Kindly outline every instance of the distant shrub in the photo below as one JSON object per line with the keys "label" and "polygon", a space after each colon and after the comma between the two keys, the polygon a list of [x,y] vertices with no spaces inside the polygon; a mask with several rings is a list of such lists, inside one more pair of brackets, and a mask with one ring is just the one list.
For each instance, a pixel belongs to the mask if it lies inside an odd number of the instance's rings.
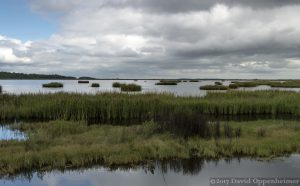
{"label": "distant shrub", "polygon": [[219,82],[215,82],[215,85],[223,85],[223,83]]}
{"label": "distant shrub", "polygon": [[50,82],[52,83],[43,84],[42,86],[45,88],[62,88],[63,86],[63,84],[58,82]]}
{"label": "distant shrub", "polygon": [[90,82],[86,80],[79,80],[78,83],[83,84],[88,84]]}
{"label": "distant shrub", "polygon": [[93,83],[92,82],[91,87],[96,87],[94,88],[100,87],[100,84],[98,83]]}
{"label": "distant shrub", "polygon": [[0,84],[0,95],[2,92],[2,86]]}
{"label": "distant shrub", "polygon": [[132,84],[122,84],[121,87],[121,91],[127,91],[125,92],[134,91],[141,91],[142,89],[140,85]]}

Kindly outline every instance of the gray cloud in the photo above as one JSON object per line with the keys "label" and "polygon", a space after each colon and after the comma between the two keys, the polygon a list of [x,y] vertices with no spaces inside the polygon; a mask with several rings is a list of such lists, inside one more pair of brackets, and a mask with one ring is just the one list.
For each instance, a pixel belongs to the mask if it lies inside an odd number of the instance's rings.
{"label": "gray cloud", "polygon": [[29,0],[33,10],[43,14],[60,14],[59,23],[61,28],[48,39],[43,41],[23,42],[9,38],[0,38],[0,47],[5,48],[4,52],[0,53],[0,64],[3,69],[18,69],[24,71],[60,72],[73,75],[91,75],[99,77],[198,77],[232,77],[233,72],[239,78],[267,77],[286,78],[298,77],[300,65],[300,28],[298,19],[300,10],[300,2],[295,0],[203,0],[170,0],[166,1],[158,0],[66,0],[51,0],[47,1]]}

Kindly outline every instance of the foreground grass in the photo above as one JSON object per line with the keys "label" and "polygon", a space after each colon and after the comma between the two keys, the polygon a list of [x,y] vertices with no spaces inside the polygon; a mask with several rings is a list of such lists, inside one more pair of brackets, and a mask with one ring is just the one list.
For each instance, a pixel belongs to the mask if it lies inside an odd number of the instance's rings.
{"label": "foreground grass", "polygon": [[103,93],[94,95],[66,93],[14,95],[0,94],[0,120],[14,119],[17,118],[24,120],[52,120],[93,121],[96,123],[125,123],[135,122],[140,123],[146,121],[152,120],[156,121],[161,118],[171,115],[179,111],[183,113],[190,112],[214,116],[236,116],[241,115],[250,116],[267,115],[278,116],[283,115],[300,116],[300,94],[295,92],[275,91],[256,91],[252,92],[240,91],[229,91],[226,93],[214,92],[210,92],[204,97],[178,97],[168,94],[133,94],[111,93]]}
{"label": "foreground grass", "polygon": [[[155,159],[162,160],[166,159],[199,157],[200,158],[215,158],[245,156],[260,158],[271,158],[292,153],[300,153],[300,123],[291,121],[282,121],[262,120],[253,122],[231,122],[227,124],[234,128],[241,127],[242,135],[238,138],[226,138],[222,136],[219,138],[208,138],[192,137],[185,139],[165,131],[161,131],[158,125],[152,122],[144,123],[143,125],[127,126],[114,126],[110,125],[94,126],[89,126],[82,122],[76,122],[54,121],[47,123],[37,123],[17,125],[12,127],[21,130],[28,134],[29,138],[27,141],[0,141],[0,175],[15,174],[24,171],[58,169],[73,168],[94,165],[96,164],[108,166],[119,165],[133,165],[146,162]],[[259,134],[262,128],[265,132],[264,136]]]}

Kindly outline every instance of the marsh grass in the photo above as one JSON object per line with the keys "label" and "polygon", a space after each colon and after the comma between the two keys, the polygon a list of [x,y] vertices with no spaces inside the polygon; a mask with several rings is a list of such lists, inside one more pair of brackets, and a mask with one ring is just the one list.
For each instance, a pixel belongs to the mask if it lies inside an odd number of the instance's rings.
{"label": "marsh grass", "polygon": [[137,92],[142,90],[142,87],[140,85],[134,84],[122,84],[121,87],[121,91],[130,92]]}
{"label": "marsh grass", "polygon": [[78,83],[81,84],[88,84],[90,82],[87,80],[79,80]]}
{"label": "marsh grass", "polygon": [[245,87],[255,87],[261,85],[267,85],[273,87],[293,88],[300,88],[300,80],[291,80],[280,82],[281,81],[276,81],[260,80],[256,80],[256,81],[238,82],[232,82],[232,84],[228,87],[232,88]]}
{"label": "marsh grass", "polygon": [[160,80],[159,82],[154,85],[176,85],[182,81],[176,80]]}
{"label": "marsh grass", "polygon": [[228,90],[229,88],[229,87],[222,85],[203,85],[205,86],[201,86],[200,89],[201,90]]}
{"label": "marsh grass", "polygon": [[16,118],[23,120],[36,120],[40,121],[55,120],[66,120],[79,121],[83,120],[93,123],[104,123],[123,124],[138,123],[150,120],[157,121],[173,114],[177,112],[192,112],[210,116],[277,116],[284,115],[292,117],[300,116],[300,93],[281,91],[253,91],[249,92],[243,91],[229,91],[225,93],[210,92],[204,97],[179,97],[169,94],[150,94],[152,93],[138,94],[106,93],[101,93],[93,95],[85,94],[66,93],[44,94],[34,94],[16,95],[0,94],[0,100],[1,104],[0,111],[0,120],[13,120]]}
{"label": "marsh grass", "polygon": [[100,84],[98,83],[93,83],[92,82],[91,87],[97,88],[100,87]]}
{"label": "marsh grass", "polygon": [[[22,171],[43,170],[75,168],[91,165],[105,165],[109,166],[126,165],[133,165],[155,159],[162,160],[178,158],[215,158],[242,156],[261,158],[273,158],[279,156],[300,152],[300,130],[295,130],[294,126],[299,125],[299,122],[266,120],[248,122],[237,122],[219,123],[220,133],[219,137],[204,138],[197,136],[192,136],[185,138],[170,131],[161,130],[160,125],[154,122],[146,122],[141,125],[127,126],[99,125],[89,125],[85,122],[52,121],[47,123],[29,123],[17,124],[11,127],[21,130],[26,133],[29,138],[27,141],[0,141],[0,175],[15,174]],[[240,128],[242,135],[234,139],[235,133],[228,135],[230,137],[225,137],[225,128],[230,128],[234,131]],[[263,127],[268,131],[268,135],[260,138],[257,134],[257,130]]]}
{"label": "marsh grass", "polygon": [[120,88],[123,84],[118,82],[113,82],[112,87],[116,88]]}
{"label": "marsh grass", "polygon": [[44,84],[42,85],[44,89],[45,88],[62,88],[63,86],[63,84],[58,82],[52,82],[50,83]]}

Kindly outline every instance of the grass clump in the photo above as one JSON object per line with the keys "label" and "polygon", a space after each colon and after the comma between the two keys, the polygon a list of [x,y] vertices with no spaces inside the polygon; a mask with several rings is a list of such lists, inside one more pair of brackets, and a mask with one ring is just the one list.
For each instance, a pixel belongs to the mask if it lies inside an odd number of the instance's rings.
{"label": "grass clump", "polygon": [[160,80],[159,82],[154,85],[176,85],[181,81],[177,80]]}
{"label": "grass clump", "polygon": [[91,87],[97,88],[100,87],[100,84],[98,83],[93,83],[92,82]]}
{"label": "grass clump", "polygon": [[113,88],[119,88],[123,85],[125,84],[123,84],[118,82],[114,82],[112,85]]}
{"label": "grass clump", "polygon": [[81,84],[88,84],[90,82],[87,80],[79,80],[78,83]]}
{"label": "grass clump", "polygon": [[121,91],[132,92],[139,91],[143,90],[142,89],[140,85],[132,84],[122,84],[121,87]]}
{"label": "grass clump", "polygon": [[226,90],[230,89],[226,86],[222,85],[203,85],[205,86],[201,86],[200,89],[201,90]]}
{"label": "grass clump", "polygon": [[62,88],[63,86],[63,84],[58,82],[50,82],[52,83],[43,84],[42,86],[45,88]]}

